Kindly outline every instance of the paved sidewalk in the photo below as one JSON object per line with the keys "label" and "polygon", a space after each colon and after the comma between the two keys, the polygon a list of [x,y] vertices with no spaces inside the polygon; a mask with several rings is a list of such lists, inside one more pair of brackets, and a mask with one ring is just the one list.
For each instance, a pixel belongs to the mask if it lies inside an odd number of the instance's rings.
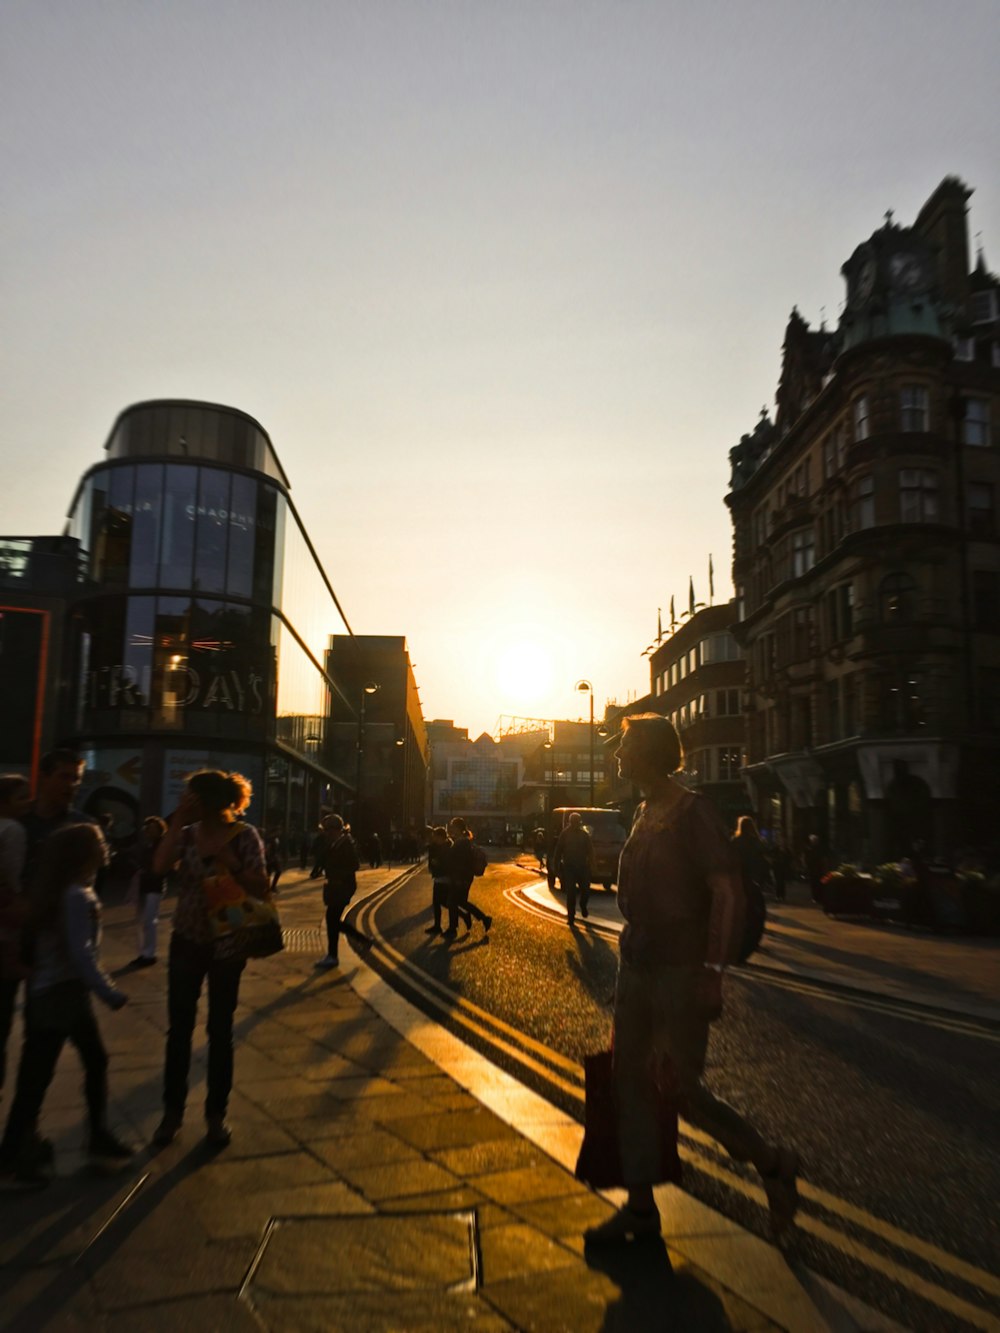
{"label": "paved sidewalk", "polygon": [[[156,1156],[144,1148],[123,1171],[105,1176],[89,1170],[80,1153],[82,1108],[75,1057],[64,1055],[45,1107],[43,1129],[57,1144],[57,1179],[44,1193],[0,1195],[0,1326],[13,1329],[159,1330],[509,1329],[746,1331],[825,1328],[811,1300],[777,1252],[671,1187],[663,1196],[666,1244],[634,1246],[598,1260],[584,1257],[581,1230],[611,1213],[611,1202],[579,1186],[568,1169],[580,1129],[408,1008],[342,944],[343,971],[318,974],[313,965],[322,952],[318,887],[297,874],[287,875],[280,901],[290,945],[282,955],[249,965],[241,988],[231,1147],[213,1155],[200,1138],[204,1042],[197,1034],[188,1121],[176,1143]],[[118,1014],[99,1014],[111,1056],[112,1124],[145,1144],[159,1118],[165,1011],[165,965],[122,976],[132,1002]],[[106,912],[105,961],[121,968],[135,950],[126,908]],[[359,899],[400,872],[362,871]],[[887,1328],[877,1319],[837,1327]],[[529,1120],[541,1127],[534,1143],[525,1134]],[[554,1134],[552,1154],[537,1146]]]}
{"label": "paved sidewalk", "polygon": [[[924,1004],[1000,1023],[1000,939],[965,935],[941,935],[897,925],[829,917],[812,901],[806,883],[793,880],[788,887],[788,899],[784,904],[768,898],[768,923],[762,944],[751,960],[751,966],[774,968],[787,973],[907,1001]],[[623,925],[615,895],[598,890],[590,894],[591,919],[618,931]],[[552,893],[543,879],[526,887],[526,892],[540,906],[565,916],[565,895]],[[526,870],[536,869],[530,858],[519,862]]]}

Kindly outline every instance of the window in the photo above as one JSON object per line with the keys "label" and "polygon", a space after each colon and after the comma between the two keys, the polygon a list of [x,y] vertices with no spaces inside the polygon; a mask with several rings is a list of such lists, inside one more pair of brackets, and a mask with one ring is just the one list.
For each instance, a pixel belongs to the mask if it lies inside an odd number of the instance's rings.
{"label": "window", "polygon": [[841,681],[842,688],[841,699],[841,717],[843,736],[848,737],[858,734],[857,710],[856,673],[852,673],[843,677]]}
{"label": "window", "polygon": [[804,607],[797,607],[792,613],[792,660],[798,662],[807,660],[811,654],[811,643],[812,613],[810,608]]}
{"label": "window", "polygon": [[740,690],[735,689],[724,689],[715,691],[715,716],[735,716],[741,714],[740,697]]}
{"label": "window", "polygon": [[967,529],[970,536],[991,537],[995,534],[994,488],[991,484],[981,483],[969,483],[967,490]]}
{"label": "window", "polygon": [[964,402],[964,414],[962,424],[962,444],[977,446],[988,446],[990,442],[990,404],[987,399],[967,398]]}
{"label": "window", "polygon": [[863,395],[855,400],[853,407],[854,425],[854,439],[856,443],[868,438],[870,434],[869,400],[867,395]]}
{"label": "window", "polygon": [[855,505],[856,519],[856,529],[861,530],[873,527],[875,522],[874,478],[870,474],[859,478],[856,484],[856,501]]}
{"label": "window", "polygon": [[738,780],[742,761],[741,750],[737,747],[724,747],[717,750],[718,764],[718,781],[729,781]]}
{"label": "window", "polygon": [[902,522],[936,522],[939,517],[939,495],[937,474],[931,471],[922,469],[904,469],[899,472],[900,495],[900,516]]}
{"label": "window", "polygon": [[1000,630],[1000,573],[990,570],[973,570],[972,575],[973,615],[975,629],[984,631],[993,632]]}
{"label": "window", "polygon": [[956,337],[955,342],[955,359],[960,361],[969,362],[975,360],[975,340],[970,337]]}
{"label": "window", "polygon": [[845,583],[829,591],[826,596],[827,627],[831,644],[843,638],[851,637],[853,631],[853,583]]}
{"label": "window", "polygon": [[903,387],[900,394],[900,427],[903,432],[926,432],[928,428],[928,393],[925,387],[912,385]]}
{"label": "window", "polygon": [[980,291],[972,294],[970,305],[972,323],[990,323],[996,316],[996,302],[997,294],[992,291]]}
{"label": "window", "polygon": [[804,574],[812,568],[815,562],[815,541],[813,529],[809,528],[792,533],[792,576],[796,577]]}
{"label": "window", "polygon": [[838,471],[845,466],[848,443],[848,432],[846,424],[842,423],[835,428],[836,448],[836,461]]}
{"label": "window", "polygon": [[907,624],[915,617],[917,586],[912,577],[904,572],[896,572],[886,576],[881,582],[879,589],[879,598],[880,618],[883,624]]}
{"label": "window", "polygon": [[828,480],[835,475],[837,468],[835,432],[832,432],[826,436],[823,445],[823,467],[824,479]]}
{"label": "window", "polygon": [[699,642],[697,660],[703,665],[712,663],[738,660],[741,656],[739,648],[732,635],[725,633],[711,635]]}
{"label": "window", "polygon": [[839,680],[830,680],[826,684],[827,740],[832,741],[840,739],[842,734],[841,727],[841,705],[840,684]]}

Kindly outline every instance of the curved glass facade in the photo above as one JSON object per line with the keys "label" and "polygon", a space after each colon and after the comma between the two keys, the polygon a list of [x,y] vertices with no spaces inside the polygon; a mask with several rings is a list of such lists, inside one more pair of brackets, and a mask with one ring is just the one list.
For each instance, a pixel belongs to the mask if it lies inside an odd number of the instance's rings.
{"label": "curved glass facade", "polygon": [[109,458],[86,473],[74,499],[67,531],[80,541],[89,593],[75,607],[79,650],[72,674],[74,730],[106,792],[140,772],[145,808],[169,809],[186,771],[210,762],[244,769],[257,787],[251,817],[284,824],[288,832],[315,826],[311,809],[341,780],[333,768],[330,721],[332,705],[342,721],[353,712],[328,670],[331,636],[351,633],[284,490],[284,475],[265,433],[249,417],[204,405],[165,403],[134,408],[119,418],[107,447]]}

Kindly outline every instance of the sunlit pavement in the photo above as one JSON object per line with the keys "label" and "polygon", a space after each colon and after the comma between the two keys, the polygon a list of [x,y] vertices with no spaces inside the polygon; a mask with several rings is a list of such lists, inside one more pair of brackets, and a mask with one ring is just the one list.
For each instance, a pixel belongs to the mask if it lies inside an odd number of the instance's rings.
{"label": "sunlit pavement", "polygon": [[[761,1306],[773,1306],[777,1252],[752,1236],[734,1249],[734,1229],[726,1224],[716,1235],[733,1259],[722,1282],[677,1249],[687,1231],[705,1248],[707,1209],[679,1218],[678,1237],[589,1263],[583,1259],[581,1229],[611,1213],[611,1204],[578,1184],[566,1168],[509,1123],[523,1116],[561,1136],[560,1114],[495,1071],[476,1073],[485,1097],[474,1097],[397,1028],[427,1046],[433,1024],[393,1008],[378,979],[342,946],[342,971],[320,974],[313,967],[323,948],[318,886],[297,873],[286,877],[279,900],[291,944],[282,955],[247,966],[238,1010],[232,1146],[213,1155],[200,1138],[204,1040],[197,1032],[187,1120],[177,1143],[156,1155],[144,1148],[120,1173],[95,1174],[81,1157],[82,1109],[75,1059],[63,1056],[43,1112],[43,1129],[56,1144],[56,1178],[45,1192],[0,1196],[3,1327],[19,1329],[487,1329],[659,1329],[666,1309],[671,1329],[712,1330],[814,1327],[811,1305],[790,1281],[781,1319],[768,1318]],[[137,1143],[147,1142],[158,1119],[165,1018],[165,964],[120,976],[132,1002],[118,1014],[99,1014],[110,1055],[111,1123]],[[111,970],[121,969],[134,952],[128,909],[106,911],[105,960]],[[399,874],[386,869],[362,872],[359,900]],[[450,1051],[451,1068],[474,1064],[467,1049]]]}

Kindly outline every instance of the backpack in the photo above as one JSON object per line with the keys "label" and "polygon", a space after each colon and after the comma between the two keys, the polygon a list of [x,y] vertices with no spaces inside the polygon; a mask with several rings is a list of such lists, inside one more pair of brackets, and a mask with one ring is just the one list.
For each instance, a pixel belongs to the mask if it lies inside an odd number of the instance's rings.
{"label": "backpack", "polygon": [[483,876],[488,864],[488,859],[484,850],[475,843],[472,846],[472,855],[474,875],[477,877]]}

